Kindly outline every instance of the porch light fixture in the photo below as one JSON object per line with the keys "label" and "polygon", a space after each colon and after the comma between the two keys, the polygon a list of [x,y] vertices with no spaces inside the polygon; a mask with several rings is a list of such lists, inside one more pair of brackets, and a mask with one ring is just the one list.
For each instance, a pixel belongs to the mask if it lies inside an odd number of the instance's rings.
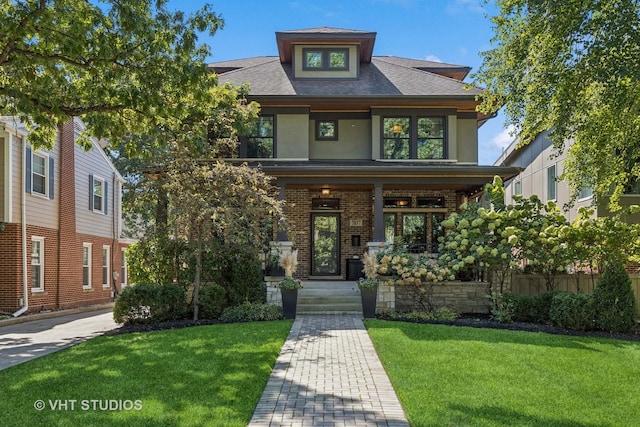
{"label": "porch light fixture", "polygon": [[330,189],[327,187],[325,187],[321,189],[321,193],[323,196],[327,196],[330,195]]}
{"label": "porch light fixture", "polygon": [[5,224],[4,222],[0,222],[0,233],[4,232],[5,230]]}
{"label": "porch light fixture", "polygon": [[393,133],[398,134],[402,132],[403,128],[402,124],[397,123],[393,125]]}

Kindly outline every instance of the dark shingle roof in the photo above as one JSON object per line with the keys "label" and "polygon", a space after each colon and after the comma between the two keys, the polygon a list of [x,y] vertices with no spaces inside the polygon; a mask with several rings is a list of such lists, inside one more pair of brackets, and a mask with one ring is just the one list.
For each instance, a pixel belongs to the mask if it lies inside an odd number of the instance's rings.
{"label": "dark shingle roof", "polygon": [[[424,69],[431,67],[436,68],[431,61],[424,61],[393,57],[373,57],[371,63],[360,64],[360,76],[356,79],[294,79],[291,64],[282,64],[278,57],[258,57],[240,60],[219,62],[210,64],[211,68],[220,74],[219,79],[220,83],[231,82],[236,84],[249,83],[251,95],[258,95],[339,96],[349,95],[366,96],[470,96],[482,93],[480,89],[474,88],[467,90],[465,83]],[[422,65],[418,68],[411,65]]]}

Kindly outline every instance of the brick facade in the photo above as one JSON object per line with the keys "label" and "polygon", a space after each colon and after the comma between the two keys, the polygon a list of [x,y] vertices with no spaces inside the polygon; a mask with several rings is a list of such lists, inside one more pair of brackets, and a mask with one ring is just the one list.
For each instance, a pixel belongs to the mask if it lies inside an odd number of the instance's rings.
{"label": "brick facade", "polygon": [[[113,272],[121,272],[121,250],[127,246],[115,239],[78,234],[76,230],[76,216],[75,135],[73,122],[70,121],[60,128],[60,160],[56,178],[61,184],[57,195],[59,214],[59,221],[57,230],[29,224],[26,229],[26,248],[28,303],[28,312],[34,312],[90,305],[113,301]],[[10,314],[20,309],[24,302],[23,286],[22,243],[22,227],[20,223],[6,223],[4,231],[0,235],[0,313]],[[34,236],[43,238],[44,246],[44,276],[42,290],[32,288],[32,240]],[[88,290],[83,289],[82,247],[84,242],[92,243],[92,289]],[[110,257],[109,288],[104,288],[102,282],[102,246],[110,246]],[[117,280],[117,288],[120,289],[121,280]]]}
{"label": "brick facade", "polygon": [[[339,214],[340,220],[340,275],[334,276],[336,280],[347,278],[347,260],[356,257],[361,257],[367,249],[367,242],[373,241],[374,233],[373,215],[374,207],[374,192],[373,185],[369,188],[347,189],[332,189],[329,195],[323,195],[320,189],[297,186],[285,186],[286,213],[288,224],[287,237],[299,251],[297,276],[302,279],[307,279],[311,276],[312,240],[312,213],[332,213]],[[428,212],[433,211],[440,212],[447,216],[456,210],[463,200],[463,196],[453,190],[432,190],[393,188],[384,188],[383,197],[411,197],[413,207],[418,197],[445,197],[445,207],[437,210],[425,210],[412,209],[411,212]],[[317,198],[325,198],[338,199],[340,203],[339,208],[335,210],[312,210],[312,200]],[[359,246],[353,245],[352,236],[359,236]],[[401,224],[398,220],[396,235],[401,235]],[[429,216],[428,228],[432,226]],[[400,213],[403,210],[394,210]]]}

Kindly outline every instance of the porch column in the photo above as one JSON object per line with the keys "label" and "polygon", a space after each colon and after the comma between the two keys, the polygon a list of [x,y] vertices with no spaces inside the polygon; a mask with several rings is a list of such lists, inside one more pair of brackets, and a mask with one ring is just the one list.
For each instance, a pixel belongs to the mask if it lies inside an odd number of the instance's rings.
{"label": "porch column", "polygon": [[384,208],[383,193],[383,184],[377,181],[374,185],[374,236],[373,240],[376,242],[384,242],[385,240],[383,206]]}

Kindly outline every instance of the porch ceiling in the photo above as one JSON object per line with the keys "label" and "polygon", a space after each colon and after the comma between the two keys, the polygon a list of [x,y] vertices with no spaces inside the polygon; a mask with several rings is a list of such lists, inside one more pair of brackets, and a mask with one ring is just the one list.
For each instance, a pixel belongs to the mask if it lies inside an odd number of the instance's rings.
{"label": "porch ceiling", "polygon": [[434,164],[403,162],[359,161],[344,162],[334,161],[283,162],[276,161],[269,163],[262,163],[261,168],[267,174],[277,178],[279,183],[290,185],[318,186],[327,185],[354,186],[372,186],[375,182],[398,188],[449,189],[460,191],[474,190],[493,180],[496,175],[506,180],[517,175],[521,171],[514,167]]}

